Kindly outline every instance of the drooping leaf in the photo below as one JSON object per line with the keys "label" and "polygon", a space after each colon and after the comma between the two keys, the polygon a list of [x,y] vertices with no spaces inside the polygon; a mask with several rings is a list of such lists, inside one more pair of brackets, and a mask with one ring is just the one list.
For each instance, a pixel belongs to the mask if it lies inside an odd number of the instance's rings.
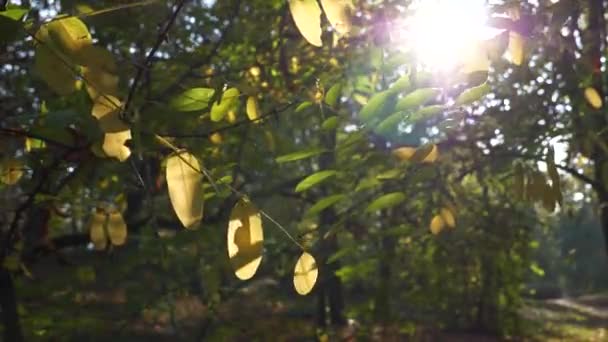
{"label": "drooping leaf", "polygon": [[436,88],[421,88],[415,90],[402,98],[398,100],[395,106],[395,111],[403,111],[410,110],[419,106],[421,106],[427,103],[438,96],[441,92],[441,90]]}
{"label": "drooping leaf", "polygon": [[0,165],[0,179],[4,184],[11,185],[16,184],[21,178],[23,174],[24,169],[24,165],[20,161],[16,159],[9,159],[2,162],[2,165]]}
{"label": "drooping leaf", "polygon": [[345,199],[347,195],[341,194],[336,194],[338,195],[333,195],[323,198],[317,202],[306,211],[306,216],[311,216],[319,213],[325,209],[328,208]]}
{"label": "drooping leaf", "polygon": [[231,211],[227,234],[227,245],[230,262],[234,270],[237,277],[242,280],[250,279],[256,272],[261,262],[263,247],[263,232],[261,216],[259,211],[252,203],[245,199],[240,199]]}
{"label": "drooping leaf", "polygon": [[313,103],[310,101],[304,101],[298,105],[295,110],[296,113],[298,113],[310,107]]}
{"label": "drooping leaf", "polygon": [[120,212],[116,211],[108,214],[107,227],[107,231],[110,242],[115,246],[119,246],[123,245],[126,241],[127,237],[127,226]]}
{"label": "drooping leaf", "polygon": [[86,25],[77,17],[70,16],[60,19],[51,21],[51,22],[45,25],[54,44],[60,48],[62,52],[70,56],[77,56],[82,50],[84,48],[92,45],[92,38]]}
{"label": "drooping leaf", "polygon": [[103,250],[106,248],[108,240],[106,234],[105,225],[107,218],[106,214],[100,209],[96,209],[92,215],[89,223],[89,227],[90,239],[94,246],[95,250]]}
{"label": "drooping leaf", "polygon": [[524,39],[520,34],[516,32],[510,31],[509,36],[509,44],[508,49],[511,60],[513,64],[518,65],[522,65],[524,58],[524,47],[525,43]]}
{"label": "drooping leaf", "polygon": [[440,233],[442,231],[446,224],[440,215],[435,215],[432,219],[429,227],[432,234],[436,235]]}
{"label": "drooping leaf", "polygon": [[260,117],[260,111],[257,99],[253,96],[249,96],[246,103],[246,113],[248,117],[251,121],[257,122]]}
{"label": "drooping leaf", "polygon": [[402,76],[390,86],[389,91],[393,93],[399,93],[405,91],[409,89],[411,85],[411,81],[409,75],[410,74],[407,74]]}
{"label": "drooping leaf", "polygon": [[410,123],[415,123],[420,121],[429,119],[445,111],[445,106],[441,105],[433,105],[429,106],[423,107],[416,112],[409,116],[407,121]]}
{"label": "drooping leaf", "polygon": [[389,193],[376,198],[373,202],[369,204],[365,211],[368,212],[373,212],[389,208],[399,204],[405,200],[406,198],[405,194],[401,192],[392,192],[394,193]]}
{"label": "drooping leaf", "polygon": [[555,155],[554,150],[551,146],[549,149],[549,154],[547,158],[547,171],[549,175],[551,182],[551,188],[554,194],[556,200],[561,206],[563,201],[561,190],[561,184],[560,179],[555,162]]}
{"label": "drooping leaf", "polygon": [[313,256],[304,251],[297,261],[294,270],[294,276],[293,280],[294,286],[298,294],[303,295],[308,294],[313,288],[316,282],[318,275],[318,266]]}
{"label": "drooping leaf", "polygon": [[304,150],[284,155],[277,157],[276,160],[277,163],[283,163],[288,162],[295,161],[312,157],[320,154],[326,152],[326,150],[321,148],[311,148]]}
{"label": "drooping leaf", "polygon": [[352,2],[349,0],[321,0],[322,7],[329,22],[332,26],[340,35],[344,35],[348,33],[351,29],[351,18]]}
{"label": "drooping leaf", "polygon": [[310,175],[298,183],[295,189],[295,192],[303,192],[337,174],[336,170],[323,170]]}
{"label": "drooping leaf", "polygon": [[586,89],[585,87],[584,94],[585,98],[589,104],[589,105],[595,109],[599,109],[602,107],[603,103],[602,99],[599,93],[595,88],[591,87],[587,87]]}
{"label": "drooping leaf", "polygon": [[472,103],[480,99],[491,91],[490,85],[486,83],[482,84],[482,85],[467,89],[458,96],[455,101],[455,105],[467,105]]}
{"label": "drooping leaf", "polygon": [[321,35],[322,32],[321,27],[321,10],[316,0],[289,0],[289,5],[291,14],[298,29],[304,38],[312,45],[320,47],[322,46]]}
{"label": "drooping leaf", "polygon": [[406,117],[405,113],[399,112],[390,115],[376,126],[373,131],[381,135],[386,135],[391,133],[397,131],[399,125]]}
{"label": "drooping leaf", "polygon": [[230,110],[234,110],[238,104],[239,100],[240,93],[237,88],[229,88],[223,92],[222,96],[220,101],[213,103],[211,110],[210,116],[212,121],[216,122],[221,121]]}
{"label": "drooping leaf", "polygon": [[130,128],[119,117],[121,111],[122,105],[118,99],[112,96],[106,96],[104,97],[100,97],[94,102],[91,114],[97,119],[102,131],[106,133],[113,133],[125,131]]}
{"label": "drooping leaf", "polygon": [[456,219],[455,221],[454,213],[448,208],[441,208],[440,210],[440,214],[439,214],[442,220],[448,228],[455,228],[456,224]]}
{"label": "drooping leaf", "polygon": [[410,161],[414,162],[431,163],[436,161],[439,156],[439,152],[438,147],[434,144],[425,144],[418,147],[412,156],[411,155]]}
{"label": "drooping leaf", "polygon": [[175,97],[171,99],[170,103],[169,103],[172,108],[179,111],[196,111],[206,109],[209,105],[209,103],[215,93],[215,90],[210,88],[192,88],[187,90]]}
{"label": "drooping leaf", "polygon": [[105,133],[103,142],[102,147],[103,152],[109,157],[113,157],[117,159],[122,162],[128,159],[131,153],[130,147],[125,146],[125,143],[132,138],[130,130],[126,130],[122,131],[110,133]]}
{"label": "drooping leaf", "polygon": [[203,215],[203,204],[202,179],[200,164],[196,157],[185,151],[178,153],[174,153],[169,156],[166,162],[166,179],[171,203],[176,214],[182,224],[187,228],[191,229],[195,228],[201,220]]}

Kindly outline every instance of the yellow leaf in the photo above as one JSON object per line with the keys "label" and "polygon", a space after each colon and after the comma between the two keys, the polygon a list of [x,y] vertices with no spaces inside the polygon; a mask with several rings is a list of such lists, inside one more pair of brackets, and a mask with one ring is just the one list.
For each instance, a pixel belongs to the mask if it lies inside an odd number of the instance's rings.
{"label": "yellow leaf", "polygon": [[250,279],[255,273],[261,263],[263,246],[263,232],[261,216],[257,208],[247,200],[240,200],[234,207],[231,212],[227,235],[227,245],[230,262],[234,269],[237,277],[242,280]]}
{"label": "yellow leaf", "polygon": [[211,107],[210,117],[212,121],[216,122],[220,121],[226,116],[228,112],[234,110],[237,105],[238,105],[239,101],[240,91],[236,88],[229,88],[223,92],[221,99],[218,103],[217,100]]}
{"label": "yellow leaf", "polygon": [[430,231],[435,235],[439,234],[442,231],[446,224],[440,215],[435,215],[432,219],[430,223]]}
{"label": "yellow leaf", "polygon": [[73,56],[77,54],[84,48],[92,45],[92,38],[85,24],[81,20],[76,17],[71,16],[66,18],[52,21],[45,25],[52,40],[62,51],[70,56]]}
{"label": "yellow leaf", "polygon": [[603,103],[602,99],[600,95],[596,89],[592,87],[587,87],[584,91],[584,95],[587,101],[592,107],[596,109],[600,109],[602,107]]}
{"label": "yellow leaf", "polygon": [[229,110],[226,116],[226,119],[228,123],[232,124],[236,122],[236,112],[234,110]]}
{"label": "yellow leaf", "polygon": [[447,227],[451,228],[455,228],[456,224],[455,218],[453,212],[448,208],[443,208],[441,209],[440,210],[440,216],[443,221]]}
{"label": "yellow leaf", "polygon": [[433,144],[425,144],[417,148],[409,147],[402,147],[394,149],[392,153],[396,158],[402,161],[410,161],[415,162],[430,163],[435,162],[438,158],[439,154],[438,147]]}
{"label": "yellow leaf", "polygon": [[122,245],[126,242],[127,234],[127,227],[120,212],[116,211],[109,214],[108,220],[108,224],[107,229],[110,241],[113,245],[118,246]]}
{"label": "yellow leaf", "polygon": [[302,295],[306,295],[311,291],[315,284],[318,276],[318,267],[315,260],[313,256],[304,251],[297,261],[295,266],[294,273],[294,286],[298,294]]}
{"label": "yellow leaf", "polygon": [[187,228],[195,228],[202,218],[203,214],[203,199],[201,167],[196,157],[185,151],[174,153],[169,156],[166,163],[166,179],[171,203],[176,214],[182,224]]}
{"label": "yellow leaf", "polygon": [[508,49],[509,53],[512,63],[516,65],[520,65],[523,63],[524,55],[524,48],[525,42],[523,37],[519,33],[511,31],[509,35],[509,44]]}
{"label": "yellow leaf", "polygon": [[102,149],[105,154],[109,157],[113,157],[117,159],[122,162],[128,159],[131,153],[131,151],[128,147],[124,145],[127,141],[131,139],[131,130],[122,131],[113,133],[106,133],[104,136],[104,140],[102,145]]}
{"label": "yellow leaf", "polygon": [[105,97],[100,97],[94,102],[91,114],[98,120],[101,130],[106,133],[115,133],[129,130],[129,128],[119,117],[122,106],[120,101],[116,98],[112,96],[103,96]]}
{"label": "yellow leaf", "polygon": [[9,159],[4,162],[2,166],[1,171],[0,180],[4,183],[10,185],[16,184],[22,176],[24,167],[22,163],[15,159]]}
{"label": "yellow leaf", "polygon": [[101,209],[96,209],[92,216],[90,220],[89,226],[90,232],[90,239],[94,246],[96,250],[102,250],[106,248],[107,244],[107,240],[106,233],[104,228],[107,217],[105,213]]}
{"label": "yellow leaf", "polygon": [[260,116],[260,112],[257,99],[255,97],[251,96],[247,98],[246,109],[246,113],[248,117],[251,121],[258,122],[257,120],[258,120]]}
{"label": "yellow leaf", "polygon": [[216,132],[209,136],[209,139],[212,144],[218,145],[222,143],[223,141],[222,135],[220,133]]}
{"label": "yellow leaf", "polygon": [[290,10],[295,23],[302,36],[311,44],[318,47],[322,47],[321,32],[322,34],[321,25],[321,10],[316,0],[289,0]]}
{"label": "yellow leaf", "polygon": [[352,2],[349,0],[321,0],[322,7],[329,22],[337,32],[341,35],[347,34],[351,28],[351,18]]}

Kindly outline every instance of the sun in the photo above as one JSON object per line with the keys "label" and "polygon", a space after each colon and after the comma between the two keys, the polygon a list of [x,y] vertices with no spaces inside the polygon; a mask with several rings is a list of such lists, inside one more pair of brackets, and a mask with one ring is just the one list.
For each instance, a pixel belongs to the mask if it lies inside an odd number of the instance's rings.
{"label": "sun", "polygon": [[467,63],[479,50],[480,42],[496,34],[496,30],[486,26],[488,12],[485,0],[417,0],[412,5],[413,14],[403,22],[403,26],[399,34],[405,48],[413,52],[420,64],[433,69],[450,70]]}

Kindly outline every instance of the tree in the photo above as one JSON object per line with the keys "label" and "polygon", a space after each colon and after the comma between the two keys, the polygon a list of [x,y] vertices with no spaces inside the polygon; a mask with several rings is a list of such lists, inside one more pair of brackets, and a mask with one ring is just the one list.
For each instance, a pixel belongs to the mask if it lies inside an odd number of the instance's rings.
{"label": "tree", "polygon": [[[565,70],[574,60],[584,70],[585,58],[577,57],[578,43],[568,41],[532,36],[530,32],[556,32],[565,22],[576,26],[578,2],[515,6],[510,3],[492,9],[499,13],[518,8],[521,15],[493,23],[509,30],[479,45],[474,62],[446,77],[423,68],[413,52],[399,46],[390,31],[413,10],[397,1],[347,3],[332,0],[164,2],[154,0],[115,5],[100,1],[85,5],[69,1],[23,3],[0,12],[0,42],[3,46],[0,91],[3,193],[1,300],[5,340],[22,340],[14,278],[24,291],[34,288],[26,276],[39,277],[36,265],[54,258],[69,265],[78,254],[83,260],[68,275],[80,285],[60,293],[83,298],[82,290],[105,281],[120,283],[139,314],[151,304],[165,299],[175,327],[175,297],[186,294],[200,299],[212,311],[240,288],[231,273],[246,281],[257,272],[279,277],[288,273],[298,293],[316,295],[316,324],[322,329],[346,324],[347,298],[371,304],[356,313],[382,325],[386,332],[410,314],[393,303],[396,297],[415,304],[418,310],[438,310],[433,324],[508,333],[518,330],[519,289],[528,265],[530,233],[535,213],[522,199],[539,202],[551,211],[562,201],[558,168],[590,184],[602,195],[599,165],[594,179],[568,164],[573,159],[555,163],[548,143],[560,138],[601,165],[601,143],[592,142],[592,152],[583,152],[582,126],[601,138],[603,122],[582,125],[574,110],[559,110],[565,104],[587,110],[582,89],[595,89],[602,96],[599,74],[582,87],[575,86],[581,76]],[[521,93],[513,85],[522,84],[551,61],[550,83],[541,95],[533,87]],[[47,332],[44,322],[60,323],[46,311],[39,312],[45,319],[26,321],[28,336]],[[149,277],[152,271],[165,274],[145,292],[130,281]],[[212,334],[214,312],[205,318],[198,335]],[[589,30],[595,34],[605,24],[594,14]],[[521,43],[539,47],[523,59]],[[531,161],[547,161],[546,176]],[[565,102],[547,101],[554,89]],[[529,115],[529,109],[548,109],[550,114]],[[74,327],[65,325],[55,336],[68,335]],[[515,58],[505,62],[501,57],[507,47]],[[374,293],[367,298],[357,298],[360,289]],[[84,317],[81,326],[99,329]],[[558,62],[549,48],[563,51]],[[597,102],[587,90],[587,99],[592,106]],[[597,60],[597,40],[590,41]],[[553,20],[545,31],[544,16]],[[122,261],[112,267],[107,257]]]}

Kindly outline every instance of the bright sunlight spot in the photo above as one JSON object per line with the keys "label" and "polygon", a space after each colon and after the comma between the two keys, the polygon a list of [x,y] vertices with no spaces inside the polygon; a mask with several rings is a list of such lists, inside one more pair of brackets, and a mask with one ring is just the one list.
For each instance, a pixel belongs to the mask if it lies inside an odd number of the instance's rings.
{"label": "bright sunlight spot", "polygon": [[448,70],[468,63],[479,54],[479,41],[495,36],[498,31],[485,25],[488,14],[484,0],[420,0],[413,3],[414,15],[406,20],[400,33],[406,49],[413,51],[421,64],[433,69]]}

